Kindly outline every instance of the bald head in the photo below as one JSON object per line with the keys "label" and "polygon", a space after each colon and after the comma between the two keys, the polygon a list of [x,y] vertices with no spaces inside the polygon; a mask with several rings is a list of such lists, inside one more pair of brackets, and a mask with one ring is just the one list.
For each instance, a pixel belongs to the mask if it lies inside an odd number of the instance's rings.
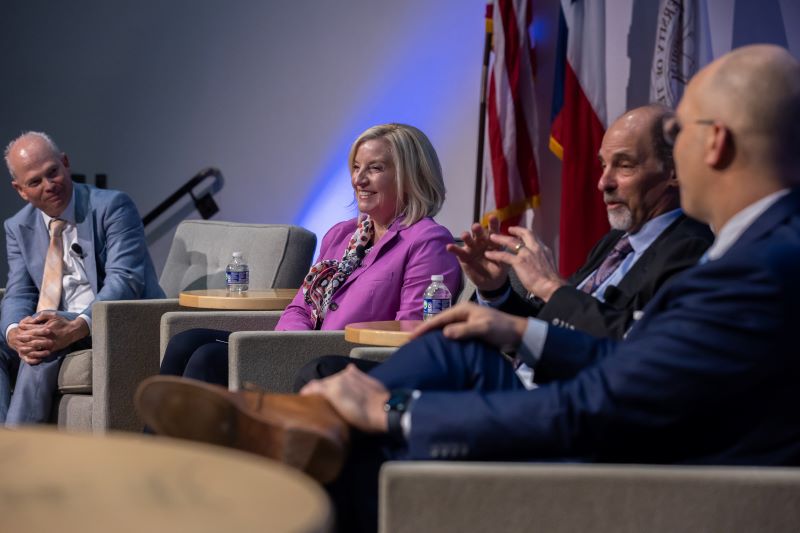
{"label": "bald head", "polygon": [[13,179],[11,183],[22,199],[41,211],[52,217],[60,216],[71,200],[73,189],[68,159],[65,154],[61,153],[50,137],[40,132],[28,132],[9,143],[5,151],[5,160]]}
{"label": "bald head", "polygon": [[787,174],[795,175],[800,169],[800,103],[800,64],[783,48],[772,45],[753,45],[737,49],[725,55],[710,65],[698,77],[699,88],[697,104],[709,117],[720,121],[730,128],[758,164],[776,164]]}
{"label": "bald head", "polygon": [[660,104],[650,104],[627,111],[617,121],[626,120],[630,123],[637,123],[639,133],[644,141],[652,145],[656,157],[662,164],[665,172],[673,171],[674,165],[672,147],[664,138],[664,122],[674,116],[674,112],[669,108]]}
{"label": "bald head", "polygon": [[734,215],[758,200],[782,189],[796,185],[800,176],[800,152],[796,149],[800,142],[800,64],[784,49],[771,45],[754,45],[737,49],[717,59],[692,78],[677,109],[674,153],[677,175],[680,182],[681,204],[686,213],[719,229]]}
{"label": "bald head", "polygon": [[11,164],[21,158],[27,159],[31,157],[35,154],[52,155],[59,156],[61,153],[54,141],[45,132],[29,131],[10,141],[4,150],[4,156],[7,167],[12,178],[16,179],[15,170],[16,164]]}

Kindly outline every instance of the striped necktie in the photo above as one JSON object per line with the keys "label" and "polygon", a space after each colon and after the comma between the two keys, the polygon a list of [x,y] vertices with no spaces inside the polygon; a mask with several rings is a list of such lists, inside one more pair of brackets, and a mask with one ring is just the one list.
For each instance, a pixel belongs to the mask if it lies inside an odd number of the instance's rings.
{"label": "striped necktie", "polygon": [[36,312],[47,310],[59,310],[60,304],[63,281],[63,243],[62,234],[65,228],[66,222],[63,220],[53,218],[50,222],[49,227],[51,238],[47,253],[45,267],[40,290],[40,294]]}
{"label": "striped necktie", "polygon": [[593,273],[582,287],[582,291],[592,295],[602,283],[608,279],[619,266],[628,254],[634,251],[626,234],[615,245],[611,252],[606,257],[596,271]]}

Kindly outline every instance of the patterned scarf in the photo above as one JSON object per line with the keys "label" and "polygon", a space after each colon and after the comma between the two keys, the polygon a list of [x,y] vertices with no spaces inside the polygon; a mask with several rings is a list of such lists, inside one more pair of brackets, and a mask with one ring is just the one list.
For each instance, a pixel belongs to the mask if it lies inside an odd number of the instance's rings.
{"label": "patterned scarf", "polygon": [[367,215],[358,225],[356,230],[351,238],[341,261],[330,259],[321,261],[313,265],[304,280],[302,286],[305,301],[311,308],[311,315],[314,325],[314,329],[320,329],[330,304],[334,293],[346,280],[353,271],[360,266],[362,260],[368,251],[374,236],[374,225]]}

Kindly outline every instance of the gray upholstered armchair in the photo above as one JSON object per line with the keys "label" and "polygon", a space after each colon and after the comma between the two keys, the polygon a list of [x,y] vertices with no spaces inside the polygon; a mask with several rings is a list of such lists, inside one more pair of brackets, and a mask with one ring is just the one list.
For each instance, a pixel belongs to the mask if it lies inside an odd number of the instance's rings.
{"label": "gray upholstered armchair", "polygon": [[717,532],[734,533],[787,533],[797,531],[800,523],[800,468],[780,468],[671,466],[435,462],[391,462],[384,465],[380,474],[379,531],[383,533],[434,531],[440,533],[514,531],[629,533]]}
{"label": "gray upholstered armchair", "polygon": [[159,282],[169,298],[160,300],[98,302],[93,306],[92,349],[71,354],[66,358],[59,377],[60,396],[54,409],[54,417],[61,428],[102,432],[108,430],[139,430],[140,426],[133,407],[133,394],[137,385],[144,377],[157,373],[159,365],[159,324],[163,313],[180,309],[176,298],[180,291],[187,289],[222,288],[226,285],[224,271],[233,251],[242,251],[250,266],[250,288],[298,288],[308,269],[316,243],[316,235],[300,227],[287,225],[265,225],[193,220],[181,222],[177,230]]}

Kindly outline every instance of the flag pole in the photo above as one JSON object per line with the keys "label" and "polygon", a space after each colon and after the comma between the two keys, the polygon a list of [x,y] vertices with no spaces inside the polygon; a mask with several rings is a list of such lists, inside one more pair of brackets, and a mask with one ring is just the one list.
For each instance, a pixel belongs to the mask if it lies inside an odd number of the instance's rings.
{"label": "flag pole", "polygon": [[486,91],[490,52],[492,47],[493,21],[493,4],[487,1],[485,20],[485,44],[484,48],[481,83],[477,159],[474,201],[473,222],[479,222],[481,215],[481,204],[483,185],[483,177],[484,135],[486,116]]}

